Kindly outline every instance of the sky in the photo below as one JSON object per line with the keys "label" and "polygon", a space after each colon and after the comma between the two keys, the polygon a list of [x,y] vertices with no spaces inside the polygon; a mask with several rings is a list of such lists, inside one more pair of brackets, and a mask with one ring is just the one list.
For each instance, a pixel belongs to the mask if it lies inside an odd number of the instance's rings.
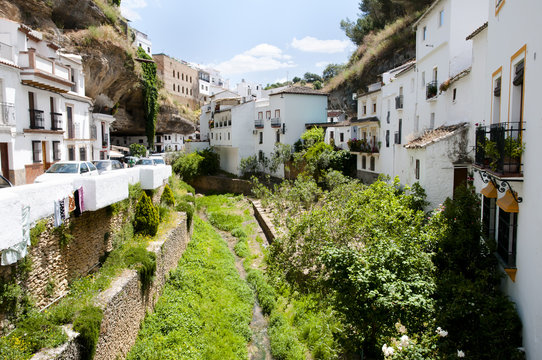
{"label": "sky", "polygon": [[131,21],[132,26],[148,35],[152,43],[152,53],[163,53],[185,61],[217,69],[225,79],[229,79],[231,89],[242,80],[264,84],[291,80],[295,75],[302,78],[305,71],[320,74],[329,63],[346,63],[355,47],[340,28],[340,21],[347,18],[356,19],[359,12],[359,0],[190,0],[121,0],[121,13]]}

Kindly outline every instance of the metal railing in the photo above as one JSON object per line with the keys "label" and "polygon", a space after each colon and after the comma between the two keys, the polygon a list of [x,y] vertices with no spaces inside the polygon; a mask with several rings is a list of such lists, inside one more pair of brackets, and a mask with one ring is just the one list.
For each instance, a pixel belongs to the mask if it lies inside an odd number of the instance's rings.
{"label": "metal railing", "polygon": [[0,124],[5,125],[16,125],[15,114],[15,107],[13,103],[7,103],[3,102],[1,103],[0,104]]}
{"label": "metal railing", "polygon": [[495,173],[503,175],[517,175],[522,173],[522,165],[521,160],[524,147],[522,140],[522,135],[525,123],[521,122],[505,123],[493,124],[489,126],[480,126],[476,128],[475,160],[475,164],[480,167],[490,170]]}
{"label": "metal railing", "polygon": [[426,88],[426,99],[429,99],[433,98],[437,95],[438,89],[438,82],[437,80],[433,80],[433,81],[427,83]]}
{"label": "metal railing", "polygon": [[44,111],[40,110],[33,109],[29,109],[30,117],[30,128],[33,129],[44,129]]}
{"label": "metal railing", "polygon": [[395,97],[395,108],[398,109],[403,109],[403,95],[398,95],[400,96]]}
{"label": "metal railing", "polygon": [[272,118],[271,121],[271,127],[274,128],[280,128],[281,126],[281,118],[279,117],[277,118]]}
{"label": "metal railing", "polygon": [[263,119],[256,119],[254,122],[254,127],[257,128],[264,128],[264,123]]}
{"label": "metal railing", "polygon": [[54,130],[62,130],[62,115],[61,113],[51,112],[51,129]]}

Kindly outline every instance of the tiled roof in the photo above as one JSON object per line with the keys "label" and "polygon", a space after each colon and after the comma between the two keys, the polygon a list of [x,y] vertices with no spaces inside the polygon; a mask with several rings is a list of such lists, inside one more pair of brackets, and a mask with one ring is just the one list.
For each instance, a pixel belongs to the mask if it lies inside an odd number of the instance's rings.
{"label": "tiled roof", "polygon": [[372,117],[370,117],[358,119],[352,119],[351,122],[354,123],[363,123],[368,122],[379,121],[378,117],[374,116]]}
{"label": "tiled roof", "polygon": [[327,115],[329,117],[336,117],[341,116],[344,112],[340,110],[328,110]]}
{"label": "tiled roof", "polygon": [[472,32],[469,36],[466,37],[466,40],[469,40],[473,38],[481,32],[488,27],[488,22],[485,22],[485,23]]}
{"label": "tiled roof", "polygon": [[467,128],[467,122],[446,126],[445,125],[433,130],[427,131],[421,136],[409,142],[405,145],[405,148],[410,149],[423,148],[427,146],[445,139],[458,133],[462,131]]}
{"label": "tiled roof", "polygon": [[328,94],[324,92],[317,90],[315,90],[309,87],[297,86],[290,86],[285,89],[274,93],[271,93],[270,96],[281,94],[292,94],[313,95],[319,95],[328,96]]}

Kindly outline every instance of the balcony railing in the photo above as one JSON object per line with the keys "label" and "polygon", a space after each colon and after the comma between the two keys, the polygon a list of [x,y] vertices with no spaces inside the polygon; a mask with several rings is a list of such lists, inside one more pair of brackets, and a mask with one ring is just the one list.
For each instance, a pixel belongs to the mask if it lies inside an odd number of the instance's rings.
{"label": "balcony railing", "polygon": [[359,139],[359,140],[354,138],[354,139],[349,140],[348,139],[347,144],[351,152],[370,153],[379,153],[379,142],[373,145],[373,141],[368,141],[364,139]]}
{"label": "balcony railing", "polygon": [[12,125],[12,126],[16,125],[15,116],[15,109],[14,104],[10,103],[0,103],[0,124],[3,125]]}
{"label": "balcony railing", "polygon": [[271,121],[271,127],[274,128],[280,128],[281,126],[281,119],[280,117],[278,118],[272,118]]}
{"label": "balcony railing", "polygon": [[403,109],[403,95],[398,95],[400,96],[395,97],[395,108],[398,109]]}
{"label": "balcony railing", "polygon": [[434,80],[426,84],[426,99],[430,99],[435,97],[437,95],[438,87],[438,81],[436,80]]}
{"label": "balcony railing", "polygon": [[521,159],[524,147],[522,140],[522,134],[524,130],[524,123],[513,122],[515,123],[505,123],[493,124],[489,126],[481,126],[476,128],[476,141],[475,164],[480,167],[491,171],[500,175],[516,176],[522,174],[522,166]]}
{"label": "balcony railing", "polygon": [[264,128],[264,123],[263,119],[258,119],[254,121],[254,124],[255,128],[260,129]]}
{"label": "balcony railing", "polygon": [[61,113],[51,112],[51,129],[54,130],[62,130],[62,115]]}
{"label": "balcony railing", "polygon": [[44,129],[44,111],[40,110],[33,109],[29,109],[30,115],[30,128],[33,129]]}

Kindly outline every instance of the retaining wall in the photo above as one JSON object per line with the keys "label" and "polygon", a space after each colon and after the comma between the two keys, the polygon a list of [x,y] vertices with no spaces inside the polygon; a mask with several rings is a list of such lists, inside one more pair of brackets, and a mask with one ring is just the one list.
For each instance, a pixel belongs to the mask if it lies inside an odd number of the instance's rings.
{"label": "retaining wall", "polygon": [[249,181],[245,180],[216,176],[201,176],[196,178],[189,182],[198,192],[202,193],[217,192],[222,193],[226,193],[243,194],[249,196],[251,195],[252,185]]}

